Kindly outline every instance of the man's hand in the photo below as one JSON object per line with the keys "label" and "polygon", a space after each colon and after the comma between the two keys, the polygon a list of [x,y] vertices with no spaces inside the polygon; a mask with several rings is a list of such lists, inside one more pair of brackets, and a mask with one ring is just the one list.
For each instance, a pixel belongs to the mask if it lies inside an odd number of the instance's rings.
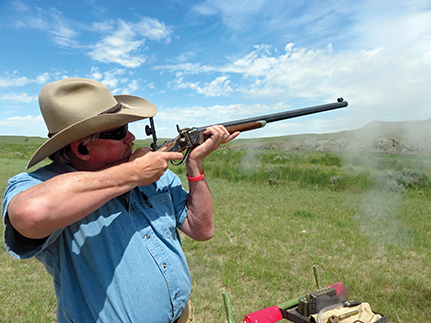
{"label": "man's hand", "polygon": [[232,140],[238,136],[240,132],[236,132],[230,135],[225,127],[220,125],[215,125],[217,126],[212,126],[206,129],[204,136],[208,138],[200,145],[194,148],[191,152],[188,159],[196,162],[199,164],[212,152],[217,149],[220,145],[228,142]]}
{"label": "man's hand", "polygon": [[139,148],[129,157],[129,162],[132,162],[138,176],[138,186],[144,186],[153,183],[159,179],[164,173],[168,168],[168,161],[174,160],[178,160],[183,158],[182,154],[178,152],[162,152],[158,151],[154,152],[147,148]]}

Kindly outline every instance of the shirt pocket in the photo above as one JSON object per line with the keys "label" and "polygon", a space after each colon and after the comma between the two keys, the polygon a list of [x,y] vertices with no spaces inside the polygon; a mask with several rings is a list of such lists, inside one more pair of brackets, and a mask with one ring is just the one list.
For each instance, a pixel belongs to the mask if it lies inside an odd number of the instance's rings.
{"label": "shirt pocket", "polygon": [[172,197],[169,190],[168,190],[149,197],[142,193],[141,192],[143,199],[141,203],[145,208],[145,212],[144,213],[151,226],[156,233],[162,236],[170,238],[176,236],[176,228],[177,224],[175,210],[173,203]]}

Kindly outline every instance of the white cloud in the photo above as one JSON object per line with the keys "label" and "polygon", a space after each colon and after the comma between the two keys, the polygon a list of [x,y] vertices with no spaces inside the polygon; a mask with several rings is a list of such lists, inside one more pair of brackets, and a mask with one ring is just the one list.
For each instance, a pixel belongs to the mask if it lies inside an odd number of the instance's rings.
{"label": "white cloud", "polygon": [[145,38],[155,41],[163,41],[170,44],[171,38],[170,40],[171,31],[166,27],[164,23],[156,19],[148,17],[143,17],[138,23],[134,24],[134,28],[137,34],[139,34]]}
{"label": "white cloud", "polygon": [[203,94],[208,97],[223,96],[229,96],[233,91],[231,87],[229,85],[230,81],[229,81],[227,76],[220,76],[222,77],[218,77],[214,80],[209,83],[206,83],[204,87],[198,87],[197,90],[198,93]]}
{"label": "white cloud", "polygon": [[146,62],[146,58],[142,55],[130,55],[135,52],[145,43],[145,39],[135,40],[136,35],[129,25],[120,19],[118,22],[118,29],[112,34],[106,35],[103,39],[93,46],[93,49],[87,54],[94,60],[104,63],[116,63],[129,68],[135,68]]}
{"label": "white cloud", "polygon": [[209,2],[203,2],[205,3],[200,3],[196,5],[192,8],[192,10],[200,14],[205,15],[214,15],[219,11],[218,8]]}
{"label": "white cloud", "polygon": [[112,89],[111,88],[111,92],[114,94],[132,94],[140,88],[137,81],[135,80],[129,80],[125,79],[123,80],[121,85],[123,86]]}
{"label": "white cloud", "polygon": [[30,96],[26,93],[19,93],[21,94],[13,93],[8,93],[10,94],[6,94],[0,95],[0,101],[6,101],[10,103],[21,102],[29,103],[37,100],[37,96]]}
{"label": "white cloud", "polygon": [[184,78],[182,77],[177,77],[181,75],[179,73],[174,81],[170,81],[167,85],[173,89],[179,90],[180,89],[186,89],[188,88],[195,89],[199,86],[199,82],[191,83],[193,82],[183,82]]}
{"label": "white cloud", "polygon": [[112,33],[115,29],[115,21],[111,20],[110,21],[96,22],[93,23],[91,27],[92,30],[104,33]]}
{"label": "white cloud", "polygon": [[286,48],[288,51],[284,54],[278,54],[269,46],[264,45],[256,46],[254,51],[242,58],[220,68],[225,73],[231,72],[240,74],[252,81],[246,86],[242,87],[242,92],[246,93],[254,97],[277,96],[281,95],[285,97],[293,95],[297,97],[308,98],[317,98],[325,96],[329,93],[335,92],[333,88],[338,82],[336,78],[339,69],[350,68],[345,66],[340,66],[340,59],[333,51],[332,45],[330,45],[324,50],[315,50],[303,48],[294,49],[290,43]]}
{"label": "white cloud", "polygon": [[382,47],[405,51],[410,49],[422,51],[426,48],[431,49],[430,39],[431,41],[431,11],[428,3],[428,9],[418,3],[421,1],[401,1],[394,5],[385,2],[373,1],[367,1],[366,5],[357,6],[356,18],[358,22],[355,27],[356,40],[360,47],[368,49]]}
{"label": "white cloud", "polygon": [[47,82],[50,78],[50,74],[45,72],[38,75],[33,79],[29,78],[25,76],[20,76],[17,70],[12,72],[13,73],[5,72],[3,76],[0,76],[0,88],[5,87],[22,87],[31,84],[43,84]]}
{"label": "white cloud", "polygon": [[166,70],[172,72],[176,72],[178,76],[190,74],[194,74],[207,73],[213,71],[217,71],[220,69],[218,68],[213,66],[203,65],[199,63],[180,63],[178,64],[157,65],[152,68],[154,70],[162,70],[160,71]]}
{"label": "white cloud", "polygon": [[100,71],[98,67],[92,67],[88,76],[89,78],[94,80],[99,81],[103,78],[103,74]]}
{"label": "white cloud", "polygon": [[52,36],[52,40],[57,44],[64,47],[79,47],[78,42],[74,39],[80,34],[70,27],[68,21],[63,16],[61,12],[52,7],[48,10],[45,10],[39,7],[30,8],[30,7],[19,2],[15,6],[16,10],[22,14],[14,23],[16,28],[30,28],[47,32]]}
{"label": "white cloud", "polygon": [[79,43],[73,39],[78,36],[78,33],[64,24],[61,20],[57,18],[57,24],[55,29],[52,29],[48,31],[53,35],[53,41],[59,45],[65,47],[76,47],[76,48],[80,47]]}
{"label": "white cloud", "polygon": [[21,77],[14,77],[6,74],[5,76],[1,77],[0,78],[0,87],[8,87],[19,86],[23,86],[32,82],[25,76]]}
{"label": "white cloud", "polygon": [[89,73],[86,77],[96,80],[106,85],[110,89],[113,94],[131,93],[135,91],[139,88],[137,80],[132,80],[127,77],[125,77],[127,70],[123,68],[116,68],[101,72],[99,67],[92,67]]}
{"label": "white cloud", "polygon": [[12,135],[27,136],[37,136],[37,135],[45,137],[47,133],[47,129],[41,115],[37,116],[29,115],[24,116],[16,116],[7,118],[0,121],[0,125],[4,134]]}
{"label": "white cloud", "polygon": [[[63,47],[76,49],[87,50],[87,55],[91,58],[99,62],[106,63],[115,63],[128,68],[135,68],[140,66],[146,62],[147,56],[142,53],[148,49],[144,47],[146,40],[161,42],[170,43],[171,39],[171,32],[165,24],[157,19],[148,17],[143,17],[137,23],[127,22],[121,19],[114,21],[97,22],[87,26],[81,23],[76,22],[70,19],[66,19],[60,11],[52,7],[48,11],[36,6],[30,7],[19,2],[14,8],[20,13],[19,18],[15,20],[14,24],[16,28],[30,28],[46,32],[51,35],[53,42],[58,45]],[[103,33],[100,41],[90,45],[83,45],[82,38],[90,32],[95,33]]]}
{"label": "white cloud", "polygon": [[43,118],[40,114],[39,116],[28,115],[26,116],[18,116],[10,117],[5,120],[10,121],[38,121],[42,120],[43,122]]}
{"label": "white cloud", "polygon": [[137,80],[133,80],[127,85],[127,89],[124,91],[122,92],[125,94],[130,94],[134,92],[139,89],[139,84],[138,86]]}
{"label": "white cloud", "polygon": [[[228,96],[234,91],[229,85],[230,81],[227,76],[221,76],[210,82],[205,84],[204,86],[200,86],[200,82],[194,82],[196,83],[188,82],[183,82],[184,78],[182,76],[176,78],[176,80],[169,83],[170,86],[175,89],[185,89],[189,88],[195,91],[199,94],[203,94],[207,97]],[[183,75],[180,72],[177,76]]]}
{"label": "white cloud", "polygon": [[99,30],[109,31],[99,42],[92,46],[92,49],[87,53],[91,58],[97,61],[105,63],[116,63],[128,68],[135,68],[140,66],[145,63],[148,57],[142,53],[147,39],[154,41],[161,41],[170,42],[170,32],[164,24],[156,19],[146,17],[135,23],[127,23],[120,19],[115,23],[111,22],[109,28],[107,24],[103,25],[103,29],[99,24]]}
{"label": "white cloud", "polygon": [[[334,55],[332,45],[328,45],[325,50],[309,50],[305,48],[295,49],[292,43],[285,46],[287,53],[281,54],[270,45],[256,45],[254,50],[243,57],[223,66],[203,66],[196,64],[185,64],[158,66],[154,69],[167,69],[171,71],[176,71],[176,82],[170,84],[177,89],[191,88],[198,93],[208,96],[228,96],[235,90],[254,97],[260,97],[295,94],[295,96],[308,98],[324,96],[328,92],[337,70],[340,68],[339,59]],[[206,73],[210,71],[217,71],[224,74],[238,74],[248,81],[241,85],[231,86],[232,81],[228,80],[229,76],[224,75],[217,78],[204,86],[200,86],[200,82],[191,83],[184,80],[187,74]]]}
{"label": "white cloud", "polygon": [[241,1],[219,0],[207,0],[191,8],[193,11],[203,15],[215,15],[219,13],[221,14],[224,24],[230,29],[235,31],[242,28],[247,29],[251,26],[250,22],[253,17],[254,21],[267,12],[272,5],[273,1],[261,0],[245,0]]}
{"label": "white cloud", "polygon": [[50,77],[49,73],[45,73],[47,72],[41,74],[36,77],[36,82],[39,84],[43,84],[47,83],[50,78]]}
{"label": "white cloud", "polygon": [[122,77],[125,73],[125,69],[120,69],[114,68],[116,69],[109,70],[103,73],[103,79],[100,81],[105,84],[109,87],[113,89],[117,88],[118,83],[122,82]]}

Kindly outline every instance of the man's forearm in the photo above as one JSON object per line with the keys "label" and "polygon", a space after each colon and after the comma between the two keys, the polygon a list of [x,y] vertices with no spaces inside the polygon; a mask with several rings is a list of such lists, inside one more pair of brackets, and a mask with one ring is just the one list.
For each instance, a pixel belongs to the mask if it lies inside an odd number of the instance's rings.
{"label": "man's forearm", "polygon": [[181,228],[181,230],[194,239],[200,241],[208,240],[212,238],[214,234],[214,219],[212,199],[206,179],[203,179],[197,182],[189,182],[189,198],[187,203],[188,211],[186,220]]}
{"label": "man's forearm", "polygon": [[[204,177],[197,181],[189,181],[189,197],[187,203],[188,212],[187,217],[184,223],[181,227],[182,231],[194,239],[200,241],[211,239],[214,233],[214,225],[213,206],[211,194],[209,187]],[[199,177],[202,173],[202,169],[201,162],[189,159],[186,164],[188,177]]]}
{"label": "man's forearm", "polygon": [[47,181],[34,186],[16,195],[9,204],[7,212],[12,226],[24,236],[32,239],[44,238],[56,230],[71,224],[81,219],[101,206],[111,199],[132,189],[136,185],[131,182],[118,181],[118,173],[113,172],[113,170],[106,170],[99,172],[76,172],[59,175]]}

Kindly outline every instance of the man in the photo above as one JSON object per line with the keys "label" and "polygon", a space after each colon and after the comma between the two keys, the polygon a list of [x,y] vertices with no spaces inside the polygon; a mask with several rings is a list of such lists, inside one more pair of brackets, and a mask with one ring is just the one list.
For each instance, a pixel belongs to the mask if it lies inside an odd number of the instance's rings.
{"label": "man", "polygon": [[88,79],[65,79],[45,85],[39,94],[39,103],[50,137],[38,150],[29,162],[29,168],[49,156],[54,162],[31,173],[21,173],[9,180],[3,202],[3,215],[5,227],[5,243],[10,254],[21,259],[36,257],[53,277],[57,299],[57,316],[59,322],[193,322],[192,310],[188,303],[191,290],[191,280],[177,228],[195,240],[210,240],[214,232],[212,200],[202,167],[203,159],[222,144],[235,138],[239,133],[230,135],[224,127],[218,126],[209,127],[205,133],[208,138],[203,144],[193,149],[186,161],[190,192],[184,190],[177,176],[168,170],[168,161],[181,159],[183,154],[175,152],[153,152],[144,147],[132,152],[134,137],[128,130],[127,124],[156,114],[158,108],[142,98],[126,95],[113,96],[105,85]]}

